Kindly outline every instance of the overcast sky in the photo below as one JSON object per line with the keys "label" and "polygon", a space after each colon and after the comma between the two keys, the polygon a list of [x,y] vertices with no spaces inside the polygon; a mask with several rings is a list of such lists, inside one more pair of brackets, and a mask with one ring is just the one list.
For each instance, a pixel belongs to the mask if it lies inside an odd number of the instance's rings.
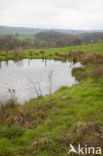
{"label": "overcast sky", "polygon": [[55,28],[74,29],[103,29],[103,0],[0,0],[0,25],[13,26],[28,27],[51,28]]}

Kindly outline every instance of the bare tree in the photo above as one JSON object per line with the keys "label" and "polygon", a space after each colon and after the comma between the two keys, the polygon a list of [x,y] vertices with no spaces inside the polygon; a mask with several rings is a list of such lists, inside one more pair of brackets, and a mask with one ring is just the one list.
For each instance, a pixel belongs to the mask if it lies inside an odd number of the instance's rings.
{"label": "bare tree", "polygon": [[42,96],[42,90],[41,92],[40,82],[35,82],[30,78],[28,78],[32,86],[32,88],[35,92],[37,96],[38,97]]}

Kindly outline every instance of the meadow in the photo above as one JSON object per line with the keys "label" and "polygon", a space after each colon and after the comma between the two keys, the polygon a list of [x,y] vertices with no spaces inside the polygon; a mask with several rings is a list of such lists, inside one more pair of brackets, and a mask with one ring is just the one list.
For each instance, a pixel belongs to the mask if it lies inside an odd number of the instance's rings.
{"label": "meadow", "polygon": [[[12,60],[18,59],[16,60],[21,59],[27,58],[34,59],[38,59],[42,58],[49,59],[61,59],[65,60],[66,59],[71,59],[67,57],[69,56],[68,55],[69,51],[82,51],[88,54],[89,55],[93,54],[94,53],[98,53],[102,54],[103,52],[103,43],[97,43],[95,44],[90,44],[86,45],[76,46],[61,48],[55,48],[39,49],[26,49],[18,48],[8,52],[8,53],[5,51],[1,51],[0,55],[0,59],[1,61],[3,60],[7,60],[14,59]],[[55,54],[57,53],[61,54],[61,57]]]}
{"label": "meadow", "polygon": [[[24,50],[22,56],[17,56],[17,58],[37,58],[60,59],[62,56],[62,59],[73,59],[73,57],[66,56],[70,50],[83,51],[86,55],[86,62],[77,58],[84,66],[80,68],[76,69],[72,71],[79,83],[72,86],[68,88],[64,86],[62,87],[56,92],[50,95],[43,97],[42,96],[36,99],[32,99],[23,105],[15,104],[15,101],[9,101],[4,105],[0,105],[0,156],[68,156],[69,146],[72,143],[76,148],[80,143],[82,146],[86,144],[91,147],[95,147],[100,146],[103,150],[103,86],[103,60],[102,56],[103,52],[103,43],[98,43],[96,44],[86,45],[71,47],[51,49],[42,49],[40,50],[36,49]],[[3,56],[3,51],[0,57],[1,60],[12,59],[15,57],[11,55]],[[75,154],[71,153],[70,156],[75,156]]]}

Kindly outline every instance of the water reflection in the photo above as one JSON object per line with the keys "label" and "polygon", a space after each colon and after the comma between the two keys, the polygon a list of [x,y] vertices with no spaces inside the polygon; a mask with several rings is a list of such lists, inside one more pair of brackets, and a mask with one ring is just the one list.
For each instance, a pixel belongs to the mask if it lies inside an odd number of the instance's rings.
{"label": "water reflection", "polygon": [[[28,100],[32,98],[37,97],[37,92],[41,92],[42,95],[45,95],[49,93],[50,91],[53,92],[60,88],[62,86],[70,86],[76,83],[78,83],[72,75],[72,68],[81,66],[79,62],[74,64],[73,63],[73,62],[66,61],[64,62],[51,60],[33,59],[23,59],[25,60],[15,61],[11,61],[13,60],[7,61],[1,61],[0,64],[0,100],[5,102],[5,101],[9,99],[8,90],[9,89],[14,89],[16,93],[15,94],[16,98],[17,98],[19,103],[23,103]],[[52,71],[52,80],[49,78],[48,77],[49,73],[51,73]],[[52,90],[50,87],[51,83],[52,85]],[[49,82],[49,80],[51,81],[53,82]]]}
{"label": "water reflection", "polygon": [[0,60],[0,68],[2,68],[2,65]]}

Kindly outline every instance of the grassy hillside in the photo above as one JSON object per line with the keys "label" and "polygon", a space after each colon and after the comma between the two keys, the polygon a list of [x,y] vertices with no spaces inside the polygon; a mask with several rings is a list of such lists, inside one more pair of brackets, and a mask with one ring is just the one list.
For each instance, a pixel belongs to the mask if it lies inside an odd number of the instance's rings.
{"label": "grassy hillside", "polygon": [[[98,43],[94,44],[83,45],[77,46],[72,46],[64,48],[53,48],[49,49],[51,48],[47,49],[40,49],[46,52],[47,55],[48,53],[48,55],[52,53],[53,55],[55,52],[59,52],[65,54],[66,54],[70,51],[72,50],[76,51],[74,50],[78,51],[77,50],[83,51],[89,55],[95,53],[93,52],[101,53],[102,55],[103,51],[103,43]],[[38,52],[41,50],[36,49],[38,50],[34,50]]]}
{"label": "grassy hillside", "polygon": [[[97,55],[99,54],[94,55],[93,52],[103,53],[103,44],[88,45],[84,46],[73,47],[58,49],[48,49],[50,50],[45,49],[46,55],[50,57],[49,55],[53,52],[57,51],[61,53],[67,52],[72,49],[73,50],[83,50],[88,56],[87,62],[86,62],[85,66],[77,69],[73,69],[73,73],[80,82],[77,84],[69,88],[65,87],[60,88],[57,92],[49,96],[41,97],[37,99],[33,99],[21,106],[20,105],[16,105],[10,102],[0,108],[0,155],[3,156],[67,156],[69,149],[69,144],[73,144],[76,148],[79,144],[83,145],[87,144],[89,146],[95,147],[99,146],[103,148],[103,144],[102,140],[103,136],[103,59],[102,55]],[[28,50],[24,52],[28,55]],[[70,155],[75,156],[72,152]],[[92,54],[92,56],[88,55]],[[38,50],[35,51],[38,52]]]}

